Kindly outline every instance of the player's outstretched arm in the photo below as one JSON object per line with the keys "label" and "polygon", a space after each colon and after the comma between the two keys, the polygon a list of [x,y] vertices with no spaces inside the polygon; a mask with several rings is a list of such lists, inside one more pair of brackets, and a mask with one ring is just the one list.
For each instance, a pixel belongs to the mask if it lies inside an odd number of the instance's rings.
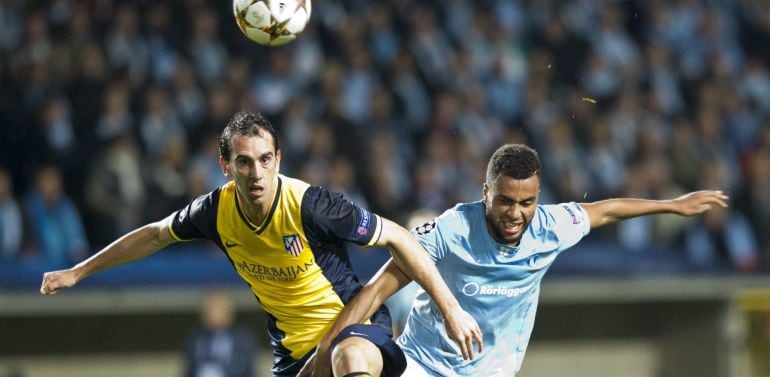
{"label": "player's outstretched arm", "polygon": [[727,207],[729,198],[722,191],[705,190],[688,193],[672,200],[652,200],[629,198],[620,198],[604,200],[591,203],[579,203],[586,212],[590,218],[591,228],[595,228],[634,217],[654,214],[669,213],[685,216],[694,216],[710,210],[714,206]]}
{"label": "player's outstretched arm", "polygon": [[347,326],[364,322],[372,316],[376,311],[389,297],[413,280],[405,275],[391,259],[379,270],[351,301],[347,303],[334,324],[318,345],[315,352],[298,374],[298,376],[329,377],[331,369],[331,344],[335,337]]}
{"label": "player's outstretched arm", "polygon": [[176,241],[168,231],[172,217],[170,216],[163,220],[145,225],[123,236],[89,258],[68,269],[49,272],[44,273],[40,290],[41,294],[47,295],[56,294],[59,289],[72,287],[80,281],[94,273],[143,258]]}
{"label": "player's outstretched arm", "polygon": [[383,219],[383,233],[376,245],[387,247],[390,251],[394,261],[403,272],[418,283],[432,298],[442,315],[448,336],[456,342],[461,349],[464,359],[468,360],[474,358],[472,343],[475,339],[480,353],[482,349],[482,334],[476,320],[461,308],[458,302],[447,286],[429,255],[418,242],[407,230],[387,219]]}

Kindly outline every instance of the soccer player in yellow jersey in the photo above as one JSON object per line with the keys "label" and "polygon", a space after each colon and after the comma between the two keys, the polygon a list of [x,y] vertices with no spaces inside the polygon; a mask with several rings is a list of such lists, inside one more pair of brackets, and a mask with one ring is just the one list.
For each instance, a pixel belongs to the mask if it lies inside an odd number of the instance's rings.
{"label": "soccer player in yellow jersey", "polygon": [[[402,270],[417,281],[434,299],[446,324],[446,329],[468,358],[472,357],[472,342],[481,343],[481,333],[475,320],[461,308],[443,281],[428,254],[405,229],[346,200],[343,196],[280,174],[281,152],[275,130],[262,115],[240,112],[231,119],[220,136],[220,166],[230,182],[197,199],[164,219],[141,227],[120,238],[91,257],[69,269],[44,273],[41,294],[55,294],[59,289],[70,287],[94,273],[145,257],[172,243],[203,238],[214,242],[227,256],[240,276],[248,283],[268,317],[267,327],[274,353],[273,376],[295,376],[345,306],[362,288],[353,273],[344,242],[354,242],[363,246],[386,246]],[[391,338],[391,320],[386,308],[381,306],[366,325],[354,325],[345,329],[333,340],[338,350],[332,357],[331,369],[335,376],[399,376],[405,368],[405,356]]]}

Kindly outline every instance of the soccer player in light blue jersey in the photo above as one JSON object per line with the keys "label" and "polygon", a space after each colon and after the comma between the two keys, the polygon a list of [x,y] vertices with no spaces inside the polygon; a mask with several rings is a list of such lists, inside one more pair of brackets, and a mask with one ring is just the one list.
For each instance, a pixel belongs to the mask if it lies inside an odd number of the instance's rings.
{"label": "soccer player in light blue jersey", "polygon": [[[443,278],[463,308],[477,320],[482,331],[483,345],[477,343],[478,354],[474,355],[470,338],[463,350],[451,341],[444,329],[442,318],[431,298],[421,291],[414,302],[404,330],[397,341],[407,356],[407,369],[403,376],[514,376],[520,369],[533,328],[542,277],[560,253],[578,242],[594,228],[637,216],[664,213],[692,216],[705,212],[714,206],[726,207],[728,198],[720,191],[696,191],[671,200],[612,199],[589,203],[538,204],[541,178],[540,162],[536,151],[526,145],[503,145],[493,155],[488,165],[482,201],[459,204],[434,220],[415,229],[413,233],[431,256]],[[347,305],[329,334],[320,343],[315,356],[304,368],[312,376],[328,375],[329,352],[334,359],[334,349],[330,341],[341,328],[369,317],[382,302],[411,280],[392,261],[387,263],[353,301]]]}

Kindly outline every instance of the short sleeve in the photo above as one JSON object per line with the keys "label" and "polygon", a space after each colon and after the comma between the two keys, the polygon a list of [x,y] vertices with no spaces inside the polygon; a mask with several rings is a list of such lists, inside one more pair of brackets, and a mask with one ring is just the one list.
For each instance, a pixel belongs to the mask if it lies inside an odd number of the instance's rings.
{"label": "short sleeve", "polygon": [[220,190],[218,189],[207,194],[200,196],[184,207],[177,211],[173,214],[172,221],[169,229],[172,236],[179,241],[189,241],[197,239],[206,239],[214,241],[218,239],[216,231],[216,222],[217,208]]}
{"label": "short sleeve", "polygon": [[331,242],[341,239],[364,246],[373,246],[379,240],[382,230],[382,218],[352,203],[341,194],[332,192],[320,187],[311,187],[305,192],[302,203],[302,221],[305,228],[311,230],[316,236]]}
{"label": "short sleeve", "polygon": [[438,243],[442,240],[439,234],[437,219],[433,219],[411,230],[412,235],[414,236],[428,253],[434,262],[435,264],[444,257],[444,248]]}
{"label": "short sleeve", "polygon": [[453,208],[446,211],[438,217],[423,224],[411,230],[412,233],[431,257],[433,261],[437,264],[448,254],[451,243],[456,242],[457,236],[466,234],[469,230],[468,224],[464,219],[462,212],[457,211]]}
{"label": "short sleeve", "polygon": [[547,215],[550,229],[555,233],[559,243],[559,249],[563,250],[574,245],[590,232],[590,220],[586,212],[581,206],[574,202],[564,203],[552,205],[544,205],[543,207]]}

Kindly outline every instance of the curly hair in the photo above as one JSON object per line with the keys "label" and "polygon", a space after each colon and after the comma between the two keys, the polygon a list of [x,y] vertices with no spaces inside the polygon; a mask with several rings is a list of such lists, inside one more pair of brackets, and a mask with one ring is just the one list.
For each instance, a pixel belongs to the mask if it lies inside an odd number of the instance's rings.
{"label": "curly hair", "polygon": [[540,176],[540,160],[537,152],[532,148],[522,144],[507,144],[498,148],[491,157],[487,167],[486,176],[486,184],[491,186],[500,175],[503,174],[517,180],[526,179],[535,175]]}
{"label": "curly hair", "polygon": [[268,132],[273,137],[273,145],[276,152],[280,150],[278,136],[273,126],[265,117],[258,113],[255,114],[244,111],[238,111],[229,121],[219,137],[219,149],[220,155],[225,161],[229,161],[232,148],[232,137],[236,135],[260,136],[262,131]]}

